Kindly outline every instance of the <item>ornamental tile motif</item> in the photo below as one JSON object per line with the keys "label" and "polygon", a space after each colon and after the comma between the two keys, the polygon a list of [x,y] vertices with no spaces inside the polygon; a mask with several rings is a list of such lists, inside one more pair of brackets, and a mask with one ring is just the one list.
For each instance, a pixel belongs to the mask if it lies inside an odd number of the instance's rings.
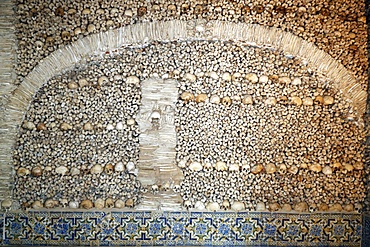
{"label": "ornamental tile motif", "polygon": [[[363,214],[363,222],[362,229],[356,229],[356,235],[358,230],[362,231],[361,247],[362,246],[369,246],[370,244],[370,214],[367,213]],[[361,226],[358,227],[361,228]]]}
{"label": "ornamental tile motif", "polygon": [[369,234],[365,236],[370,228],[370,217],[364,215],[365,235],[361,239],[362,229],[362,218],[360,214],[286,214],[282,213],[230,212],[215,213],[205,212],[30,212],[26,213],[5,213],[0,219],[0,230],[3,236],[1,245],[62,245],[103,246],[115,245],[132,246],[188,246],[211,245],[234,246],[359,246],[361,242],[369,241]]}

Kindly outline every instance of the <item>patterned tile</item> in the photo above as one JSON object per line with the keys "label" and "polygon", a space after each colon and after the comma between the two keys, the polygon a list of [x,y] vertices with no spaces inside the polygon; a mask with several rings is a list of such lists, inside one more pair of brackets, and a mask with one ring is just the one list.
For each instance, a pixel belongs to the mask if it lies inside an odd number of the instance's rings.
{"label": "patterned tile", "polygon": [[359,242],[361,237],[359,233],[358,228],[359,222],[357,222],[351,219],[349,219],[345,217],[339,217],[341,215],[337,215],[338,217],[334,217],[330,219],[327,219],[327,224],[325,228],[325,233],[327,237],[327,241],[332,242],[348,243],[355,242]]}
{"label": "patterned tile", "polygon": [[370,246],[370,215],[369,213],[365,213],[363,216],[363,223],[362,240],[362,245],[360,246]]}
{"label": "patterned tile", "polygon": [[235,234],[235,240],[236,240],[238,244],[246,243],[250,243],[259,241],[263,228],[261,220],[260,222],[261,216],[261,214],[255,213],[250,213],[246,212],[248,213],[238,213],[235,220],[235,229],[236,227]]}
{"label": "patterned tile", "polygon": [[29,219],[33,219],[32,215],[30,215],[26,213],[6,213],[4,219],[4,230],[3,243],[7,245],[10,244],[15,245],[28,244],[32,244],[32,240],[31,236],[30,236],[33,229],[30,223]]}
{"label": "patterned tile", "polygon": [[50,239],[53,241],[75,241],[76,239],[76,234],[75,230],[77,225],[76,226],[75,214],[66,212],[67,213],[56,212],[52,212],[49,214],[50,222],[48,228],[50,231]]}
{"label": "patterned tile", "polygon": [[4,228],[4,214],[2,213],[0,213],[0,245],[4,244],[3,243],[4,235],[4,230],[3,232]]}
{"label": "patterned tile", "polygon": [[201,213],[203,212],[190,212],[192,213],[187,213],[186,217],[184,237],[185,241],[184,244],[191,245],[193,245],[197,243],[202,244],[208,243],[211,244],[215,230],[215,226],[214,226],[211,218],[206,214]]}
{"label": "patterned tile", "polygon": [[100,214],[84,213],[83,213],[77,218],[75,218],[76,228],[75,227],[76,239],[78,241],[80,241],[80,243],[97,241],[98,240],[97,236],[98,232],[98,227],[97,225],[100,218]]}
{"label": "patterned tile", "polygon": [[[294,214],[243,212],[238,213],[228,212],[217,213],[203,212],[31,212],[29,213],[8,213],[3,215],[4,236],[2,244],[11,245],[71,245],[94,246],[112,246],[116,245],[133,246],[197,246],[201,245],[232,246],[359,246],[361,241],[362,225],[361,215],[357,214]],[[364,216],[365,231],[361,242],[366,244],[370,237],[370,216]]]}
{"label": "patterned tile", "polygon": [[191,230],[187,224],[189,220],[189,213],[185,212],[176,212],[178,213],[173,213],[169,214],[166,223],[166,227],[168,230],[167,240],[176,243],[180,242],[180,243],[184,242],[184,241],[186,237],[186,232],[187,230]]}
{"label": "patterned tile", "polygon": [[278,241],[290,243],[293,242],[300,243],[304,243],[307,239],[308,234],[310,227],[311,226],[307,225],[311,223],[311,220],[307,220],[307,216],[297,215],[293,215],[293,214],[288,217],[285,216],[284,218],[280,219],[280,223],[278,228],[277,231],[276,237]]}
{"label": "patterned tile", "polygon": [[320,243],[326,242],[327,238],[327,237],[325,234],[325,230],[326,228],[327,220],[319,217],[314,217],[310,220],[309,224],[310,223],[308,230],[308,233],[306,241],[317,244]]}

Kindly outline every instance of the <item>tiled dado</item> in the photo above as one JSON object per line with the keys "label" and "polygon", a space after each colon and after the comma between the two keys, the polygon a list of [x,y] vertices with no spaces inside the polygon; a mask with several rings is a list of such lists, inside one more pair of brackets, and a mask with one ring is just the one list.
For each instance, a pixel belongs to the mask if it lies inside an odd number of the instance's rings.
{"label": "tiled dado", "polygon": [[176,245],[220,245],[235,246],[239,245],[266,246],[361,246],[362,216],[358,214],[306,214],[260,213],[248,212],[236,213],[180,212],[30,212],[28,213],[4,213],[0,219],[0,233],[2,237],[1,245],[81,245],[96,246],[108,245],[143,246],[162,245],[167,246]]}
{"label": "tiled dado", "polygon": [[370,212],[368,212],[363,215],[363,225],[362,240],[362,244],[361,246],[365,247],[370,246]]}

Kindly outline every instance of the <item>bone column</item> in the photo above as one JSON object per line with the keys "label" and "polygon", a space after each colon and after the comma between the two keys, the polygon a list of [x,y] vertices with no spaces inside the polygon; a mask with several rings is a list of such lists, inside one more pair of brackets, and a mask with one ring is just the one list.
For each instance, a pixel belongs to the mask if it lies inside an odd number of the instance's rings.
{"label": "bone column", "polygon": [[[139,143],[140,141],[140,151],[138,165],[138,178],[141,182],[143,186],[159,185],[163,185],[167,183],[179,183],[183,176],[181,171],[176,164],[176,153],[175,149],[176,143],[176,134],[174,122],[176,102],[178,98],[178,90],[176,80],[164,80],[157,78],[152,78],[142,82],[142,99],[139,113],[137,119],[140,130]],[[149,191],[143,195],[142,203],[138,205],[138,209],[149,210],[149,209],[178,210],[181,208],[181,197],[170,190],[166,192],[161,190],[158,194],[154,194]]]}

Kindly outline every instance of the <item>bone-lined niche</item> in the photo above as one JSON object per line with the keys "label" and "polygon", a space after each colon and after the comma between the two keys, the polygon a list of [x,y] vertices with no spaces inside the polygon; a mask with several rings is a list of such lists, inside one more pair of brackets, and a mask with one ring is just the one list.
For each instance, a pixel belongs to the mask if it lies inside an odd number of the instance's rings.
{"label": "bone-lined niche", "polygon": [[[233,210],[286,210],[290,207],[297,211],[356,210],[364,200],[362,128],[361,122],[352,115],[352,106],[343,93],[333,86],[330,78],[314,70],[305,61],[285,55],[283,51],[260,48],[235,42],[212,41],[158,43],[140,47],[127,48],[103,57],[95,56],[83,66],[52,78],[38,92],[27,113],[19,136],[15,154],[17,177],[14,195],[24,208],[40,206],[51,200],[56,202],[49,207],[57,207],[67,200],[79,204],[102,208],[117,201],[139,210],[152,209],[178,210],[182,209]],[[37,193],[28,193],[32,188],[37,188]],[[70,186],[78,188],[70,191]]]}

